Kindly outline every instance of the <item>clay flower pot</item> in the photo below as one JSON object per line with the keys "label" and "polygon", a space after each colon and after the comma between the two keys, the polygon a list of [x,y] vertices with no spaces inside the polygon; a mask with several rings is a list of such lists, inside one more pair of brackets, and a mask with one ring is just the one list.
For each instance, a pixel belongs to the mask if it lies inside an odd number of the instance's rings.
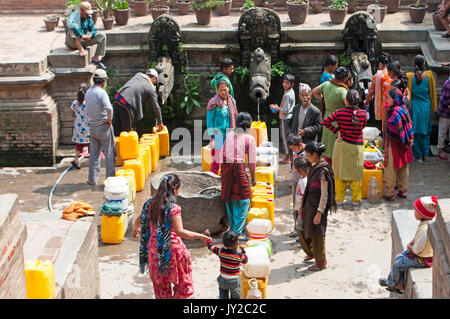
{"label": "clay flower pot", "polygon": [[387,6],[383,5],[371,4],[372,5],[368,5],[367,10],[368,13],[372,15],[375,20],[375,22],[379,24],[383,22],[387,11]]}
{"label": "clay flower pot", "polygon": [[263,7],[273,10],[275,9],[275,2],[267,2],[267,1],[263,3]]}
{"label": "clay flower pot", "polygon": [[178,1],[176,2],[177,6],[178,12],[180,15],[188,15],[190,11],[191,3],[191,1]]}
{"label": "clay flower pot", "polygon": [[129,7],[128,9],[120,10],[113,10],[113,13],[115,18],[116,24],[121,25],[119,26],[127,25],[129,18],[130,18],[131,10]]}
{"label": "clay flower pot", "polygon": [[445,31],[446,29],[444,25],[442,23],[439,18],[439,11],[437,11],[432,13],[432,20],[436,31]]}
{"label": "clay flower pot", "polygon": [[59,23],[60,17],[58,14],[50,14],[45,17],[50,20],[56,19],[57,20],[56,27],[57,27]]}
{"label": "clay flower pot", "polygon": [[113,24],[115,19],[114,17],[108,18],[106,18],[102,17],[102,19],[103,25],[105,30],[109,30],[113,28]]}
{"label": "clay flower pot", "polygon": [[202,10],[195,10],[197,22],[200,25],[209,25],[211,21],[212,14],[212,10],[210,9],[204,9]]}
{"label": "clay flower pot", "polygon": [[428,0],[427,3],[428,9],[427,11],[431,13],[438,11],[439,8],[438,8],[441,3],[441,1],[439,0]]}
{"label": "clay flower pot", "polygon": [[356,11],[356,0],[351,0],[347,1],[348,3],[348,11],[346,12],[351,13],[357,12]]}
{"label": "clay flower pot", "polygon": [[386,5],[388,14],[389,13],[394,13],[398,12],[399,8],[399,7],[401,0],[384,0],[384,5]]}
{"label": "clay flower pot", "polygon": [[47,18],[47,17],[43,20],[45,24],[45,26],[47,31],[54,31],[58,23],[58,19],[53,17]]}
{"label": "clay flower pot", "polygon": [[148,12],[149,6],[149,1],[141,0],[133,0],[132,3],[132,7],[134,12],[136,16],[146,16]]}
{"label": "clay flower pot", "polygon": [[415,5],[409,5],[408,8],[409,15],[412,23],[422,23],[424,19],[428,6],[426,5],[421,5],[418,7],[413,6]]}
{"label": "clay flower pot", "polygon": [[224,1],[223,5],[217,8],[217,11],[218,15],[223,16],[227,16],[229,15],[231,10],[232,2],[231,0],[227,0],[229,1]]}
{"label": "clay flower pot", "polygon": [[92,18],[94,25],[97,23],[100,11],[99,9],[95,8],[93,10]]}
{"label": "clay flower pot", "polygon": [[305,21],[308,14],[309,6],[309,1],[305,1],[305,3],[296,3],[293,1],[289,1],[286,3],[288,14],[288,15],[292,24],[303,24]]}
{"label": "clay flower pot", "polygon": [[169,14],[170,9],[168,6],[164,6],[160,5],[162,6],[155,6],[151,8],[151,13],[153,20],[153,21],[157,19],[160,15],[167,14]]}
{"label": "clay flower pot", "polygon": [[329,8],[329,13],[331,22],[334,24],[342,24],[345,19],[345,17],[347,13],[348,8],[347,7],[343,7],[345,8],[338,10],[334,10],[331,5]]}
{"label": "clay flower pot", "polygon": [[310,4],[311,8],[313,13],[318,14],[316,13],[321,13],[323,7],[324,1],[311,1]]}

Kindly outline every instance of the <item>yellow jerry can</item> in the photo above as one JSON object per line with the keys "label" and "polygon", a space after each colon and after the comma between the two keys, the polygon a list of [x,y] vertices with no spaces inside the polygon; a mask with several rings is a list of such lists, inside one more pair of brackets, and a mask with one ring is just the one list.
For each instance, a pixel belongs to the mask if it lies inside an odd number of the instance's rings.
{"label": "yellow jerry can", "polygon": [[117,155],[116,156],[115,166],[122,166],[124,161],[121,157],[120,154],[120,137],[115,137],[115,142]]}
{"label": "yellow jerry can", "polygon": [[250,208],[248,213],[247,215],[246,224],[250,223],[252,219],[256,218],[265,219],[270,219],[269,212],[267,208],[260,208],[252,207],[254,208]]}
{"label": "yellow jerry can", "polygon": [[149,169],[148,165],[149,165],[145,150],[138,150],[138,159],[141,159],[143,161],[144,165],[145,180],[146,179],[147,179],[149,175]]}
{"label": "yellow jerry can", "polygon": [[269,167],[256,167],[255,174],[255,178],[257,182],[269,183],[272,185],[274,185],[274,179],[273,172],[273,168]]}
{"label": "yellow jerry can", "polygon": [[135,174],[133,169],[129,169],[123,170],[125,169],[121,169],[116,171],[115,176],[121,176],[127,179],[129,187],[130,187],[130,194],[129,201],[127,202],[131,203],[135,198],[136,193],[136,189]]}
{"label": "yellow jerry can", "polygon": [[145,185],[145,171],[144,164],[142,160],[143,159],[131,159],[129,160],[125,160],[123,167],[123,169],[133,169],[135,174],[135,178],[136,190],[138,192],[142,191]]}
{"label": "yellow jerry can", "polygon": [[361,184],[362,192],[362,198],[367,199],[367,193],[368,185],[373,176],[374,177],[375,177],[379,185],[379,190],[380,190],[379,194],[380,198],[382,198],[383,192],[383,170],[375,169],[363,169],[363,179]]}
{"label": "yellow jerry can", "polygon": [[144,153],[146,160],[145,159],[148,170],[147,177],[149,176],[152,170],[152,165],[151,150],[151,146],[146,144],[139,144],[138,146],[138,150],[144,152]]}
{"label": "yellow jerry can", "polygon": [[212,161],[211,150],[209,144],[203,147],[202,148],[202,171],[210,171]]}
{"label": "yellow jerry can", "polygon": [[256,196],[251,199],[251,203],[250,207],[253,208],[265,208],[268,210],[269,214],[269,219],[272,223],[272,230],[274,226],[274,208],[275,210],[274,203],[274,199],[272,198],[267,197],[263,196]]}
{"label": "yellow jerry can", "polygon": [[170,143],[169,134],[168,130],[166,126],[163,126],[163,129],[160,131],[158,131],[158,127],[154,126],[156,127],[153,127],[153,133],[158,135],[159,136],[159,140],[160,156],[169,156],[170,154]]}
{"label": "yellow jerry can", "polygon": [[[250,278],[246,276],[245,276],[244,272],[241,272],[241,295],[242,299],[247,299],[247,295],[251,287],[249,281],[254,278]],[[258,289],[261,291],[262,295],[262,299],[266,299],[267,297],[267,293],[268,277],[263,277],[265,278],[255,278],[258,284]]]}
{"label": "yellow jerry can", "polygon": [[50,260],[30,260],[25,263],[25,273],[27,296],[28,299],[54,299],[55,297],[56,286],[55,283],[55,276],[53,264]]}
{"label": "yellow jerry can", "polygon": [[138,154],[138,135],[136,131],[124,132],[126,131],[120,133],[120,155],[123,160],[132,159],[133,159],[137,158]]}
{"label": "yellow jerry can", "polygon": [[122,241],[126,232],[128,224],[127,213],[125,212],[118,216],[111,216],[103,215],[101,222],[101,239],[103,243],[110,244],[120,244]]}
{"label": "yellow jerry can", "polygon": [[156,171],[158,162],[159,160],[158,155],[157,142],[155,139],[151,139],[147,138],[149,139],[141,139],[140,144],[141,145],[150,147],[151,152],[150,150],[151,161],[150,159],[151,165],[151,171]]}
{"label": "yellow jerry can", "polygon": [[265,122],[259,121],[252,121],[251,126],[248,134],[252,135],[255,139],[257,147],[262,143],[268,141],[267,126]]}

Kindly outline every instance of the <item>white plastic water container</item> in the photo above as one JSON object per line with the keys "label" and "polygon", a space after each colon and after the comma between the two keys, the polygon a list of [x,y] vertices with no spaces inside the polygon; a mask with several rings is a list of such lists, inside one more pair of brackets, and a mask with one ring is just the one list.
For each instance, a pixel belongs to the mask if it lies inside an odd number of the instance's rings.
{"label": "white plastic water container", "polygon": [[243,267],[244,272],[247,277],[257,277],[255,278],[268,277],[270,274],[270,259],[267,251],[265,247],[261,246],[256,246],[252,247],[249,247],[245,249],[248,259],[248,261]]}
{"label": "white plastic water container", "polygon": [[129,187],[128,182],[126,178],[122,176],[115,176],[113,177],[108,177],[105,182],[105,186],[104,191],[105,202],[109,203],[110,202],[117,202],[121,203],[123,212],[124,211],[128,210]]}
{"label": "white plastic water container", "polygon": [[277,148],[273,147],[273,143],[271,142],[264,142],[258,147],[257,148],[257,154],[256,158],[257,162],[257,166],[268,166],[272,167],[274,175],[274,178],[276,178],[278,173],[279,161],[278,156],[279,158],[279,151]]}
{"label": "white plastic water container", "polygon": [[255,237],[251,235],[253,234],[262,235],[268,235],[272,228],[272,221],[268,219],[254,218],[247,224],[246,228],[248,232],[250,237]]}
{"label": "white plastic water container", "polygon": [[378,137],[381,132],[378,128],[374,127],[365,127],[363,130],[363,139],[366,140],[373,141],[378,138]]}

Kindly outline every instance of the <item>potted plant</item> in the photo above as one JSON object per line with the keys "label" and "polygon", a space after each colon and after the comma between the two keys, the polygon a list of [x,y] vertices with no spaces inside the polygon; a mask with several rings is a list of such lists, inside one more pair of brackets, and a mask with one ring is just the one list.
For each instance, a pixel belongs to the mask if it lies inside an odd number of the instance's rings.
{"label": "potted plant", "polygon": [[240,8],[240,12],[241,14],[247,10],[251,9],[252,8],[256,7],[254,1],[250,0],[245,0],[243,5],[244,6]]}
{"label": "potted plant", "polygon": [[263,7],[273,10],[275,9],[275,5],[276,5],[275,1],[271,0],[267,0],[263,3]]}
{"label": "potted plant", "polygon": [[232,4],[232,0],[224,0],[223,3],[223,5],[219,6],[216,11],[221,16],[228,16],[230,13]]}
{"label": "potted plant", "polygon": [[100,10],[97,8],[92,8],[93,11],[92,18],[94,25],[96,24],[99,16]]}
{"label": "potted plant", "polygon": [[46,16],[43,21],[44,21],[45,25],[47,31],[54,31],[60,19],[54,16]]}
{"label": "potted plant", "polygon": [[196,15],[197,23],[201,25],[206,25],[210,24],[212,15],[212,9],[218,8],[221,4],[222,6],[223,1],[217,0],[193,0],[191,4],[193,10],[195,11]]}
{"label": "potted plant", "polygon": [[191,1],[187,0],[178,0],[176,3],[179,15],[188,15],[190,10],[191,5]]}
{"label": "potted plant", "polygon": [[113,13],[117,24],[122,26],[127,24],[130,17],[131,10],[127,1],[128,0],[117,0],[114,2],[113,9]]}
{"label": "potted plant", "polygon": [[132,0],[132,7],[134,12],[136,16],[146,16],[148,12],[149,6],[149,1],[147,0]]}
{"label": "potted plant", "polygon": [[344,20],[347,13],[347,2],[344,0],[332,0],[331,4],[329,8],[329,12],[330,18],[332,23],[337,24],[342,24]]}
{"label": "potted plant", "polygon": [[446,29],[444,25],[442,23],[439,17],[439,11],[436,11],[432,13],[432,20],[436,31],[445,31]]}
{"label": "potted plant", "polygon": [[408,10],[411,21],[411,22],[416,23],[422,23],[426,13],[428,6],[420,3],[420,0],[417,0],[416,3],[412,4],[408,6]]}
{"label": "potted plant", "polygon": [[309,6],[309,1],[307,0],[288,0],[286,4],[289,18],[292,24],[303,24],[305,21],[308,14]]}
{"label": "potted plant", "polygon": [[310,5],[312,9],[312,12],[318,14],[316,13],[321,13],[323,7],[324,1],[310,1]]}
{"label": "potted plant", "polygon": [[107,30],[112,29],[114,21],[114,17],[112,15],[112,10],[114,2],[114,0],[95,0],[98,7],[99,7],[103,14],[102,20],[105,30]]}
{"label": "potted plant", "polygon": [[387,8],[387,12],[390,13],[394,13],[398,12],[401,0],[384,0],[384,4],[385,4]]}
{"label": "potted plant", "polygon": [[385,5],[379,5],[377,0],[377,3],[375,4],[368,5],[367,10],[368,13],[372,15],[375,20],[376,23],[382,23],[384,20],[387,10],[387,6]]}
{"label": "potted plant", "polygon": [[357,12],[356,11],[356,0],[349,0],[348,3],[348,11],[346,12],[351,13]]}
{"label": "potted plant", "polygon": [[165,14],[169,14],[170,9],[168,5],[165,5],[168,3],[164,3],[158,0],[150,0],[152,4],[151,10],[151,14],[154,21],[155,20],[161,15]]}

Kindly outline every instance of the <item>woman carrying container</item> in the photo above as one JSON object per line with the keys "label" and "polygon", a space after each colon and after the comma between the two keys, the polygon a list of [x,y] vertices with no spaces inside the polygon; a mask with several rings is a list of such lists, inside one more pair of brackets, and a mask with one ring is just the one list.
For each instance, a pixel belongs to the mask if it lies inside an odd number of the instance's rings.
{"label": "woman carrying container", "polygon": [[221,156],[221,152],[225,139],[227,133],[227,129],[231,128],[235,129],[235,120],[238,114],[238,113],[234,98],[229,93],[229,88],[228,83],[224,80],[219,80],[217,84],[217,94],[208,102],[207,109],[207,118],[206,120],[207,130],[210,137],[210,143],[212,160],[211,167],[211,172],[218,174],[220,165]]}
{"label": "woman carrying container", "polygon": [[189,299],[194,292],[190,255],[181,238],[186,239],[200,239],[206,244],[209,237],[202,234],[185,230],[183,226],[180,206],[176,204],[176,198],[179,192],[181,182],[178,176],[174,174],[169,174],[164,176],[154,197],[149,198],[144,204],[140,215],[136,219],[133,226],[133,238],[140,238],[139,264],[141,273],[144,273],[147,266],[153,285],[156,299]]}
{"label": "woman carrying container", "polygon": [[[250,203],[251,193],[251,187],[256,185],[255,173],[256,165],[256,142],[253,136],[247,134],[252,122],[252,118],[249,113],[241,112],[236,119],[236,128],[228,133],[223,149],[223,160],[221,166],[221,199],[225,204],[230,225],[230,229],[240,235],[243,234]],[[246,155],[248,159],[248,166],[251,176],[251,184],[245,169],[245,159]]]}
{"label": "woman carrying container", "polygon": [[430,70],[425,71],[425,58],[418,54],[414,59],[413,64],[414,68],[414,72],[407,73],[409,91],[411,92],[411,115],[413,124],[414,140],[414,144],[412,148],[413,155],[415,160],[420,163],[429,159],[430,138],[431,126],[431,113],[437,111],[437,100],[435,78]]}
{"label": "woman carrying container", "polygon": [[413,157],[411,147],[413,145],[414,137],[411,118],[404,102],[404,97],[402,93],[399,89],[394,88],[389,91],[386,101],[387,105],[387,121],[386,128],[385,157],[384,159],[385,165],[384,173],[386,181],[384,199],[391,201],[395,199],[395,185],[398,189],[398,196],[402,198],[407,198],[408,178],[408,164],[413,161]]}
{"label": "woman carrying container", "polygon": [[[328,117],[335,111],[346,106],[344,101],[348,90],[346,83],[349,77],[349,71],[344,67],[338,67],[335,72],[335,78],[323,83],[312,90],[312,94],[319,100],[323,98],[325,102],[325,111],[323,115],[324,118]],[[337,136],[329,130],[322,130],[322,135],[321,140],[325,146],[326,150],[324,157],[331,167],[334,144]]]}
{"label": "woman carrying container", "polygon": [[[346,107],[338,110],[334,112],[322,122],[325,127],[329,129],[334,133],[337,133],[337,139],[334,146],[332,168],[336,178],[336,200],[338,205],[342,205],[345,199],[347,184],[349,184],[352,194],[352,206],[358,206],[362,197],[361,184],[363,177],[364,161],[363,136],[362,132],[367,123],[367,118],[365,110],[359,109],[359,94],[357,90],[350,89],[346,96],[345,103]],[[332,125],[333,121],[337,123],[338,127]]]}
{"label": "woman carrying container", "polygon": [[325,151],[325,146],[315,141],[306,144],[305,150],[308,161],[312,164],[307,177],[307,183],[300,208],[298,223],[300,229],[303,228],[299,233],[299,240],[303,250],[306,254],[304,261],[309,261],[315,258],[315,264],[309,267],[308,270],[313,271],[323,270],[327,264],[325,248],[325,239],[328,213],[336,212],[335,189],[335,178],[332,170],[326,161],[322,159],[322,155]]}

